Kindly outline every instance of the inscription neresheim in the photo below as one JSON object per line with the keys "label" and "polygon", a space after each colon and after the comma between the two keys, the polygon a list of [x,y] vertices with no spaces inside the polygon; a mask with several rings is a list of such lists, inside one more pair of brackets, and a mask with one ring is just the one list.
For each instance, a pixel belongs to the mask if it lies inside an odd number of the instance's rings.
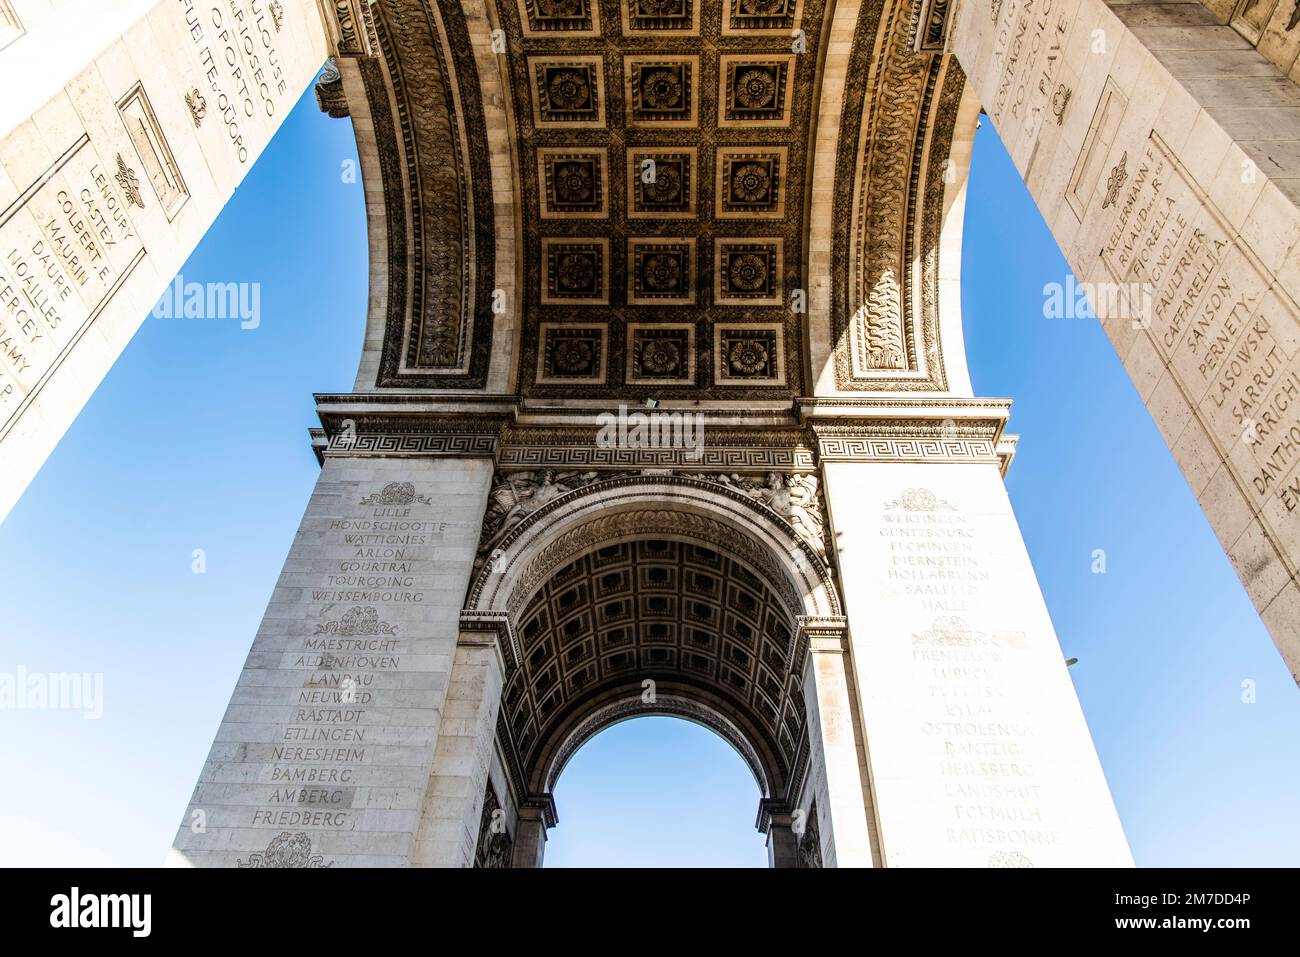
{"label": "inscription neresheim", "polygon": [[986,564],[979,529],[961,512],[925,489],[910,489],[885,509],[879,531],[887,551],[889,593],[911,606],[906,614],[932,624],[913,633],[911,654],[922,693],[917,732],[938,743],[930,758],[949,810],[945,819],[935,821],[948,844],[981,850],[1024,849],[1062,844],[1063,832],[1042,816],[1042,787],[1028,742],[1039,736],[1036,727],[1016,711],[1007,668],[1019,666],[1014,657],[1025,653],[1024,633],[983,633],[971,627],[966,616],[977,614],[995,580]]}
{"label": "inscription neresheim", "polygon": [[402,663],[400,627],[384,619],[385,607],[423,603],[425,595],[420,588],[418,563],[428,561],[429,548],[441,540],[450,523],[424,519],[417,515],[432,503],[407,482],[395,482],[362,500],[367,515],[329,520],[323,544],[344,546],[350,557],[340,559],[324,576],[329,588],[312,591],[310,600],[324,612],[338,605],[345,609],[338,618],[320,621],[312,635],[300,639],[300,651],[291,664],[307,675],[297,695],[293,718],[272,750],[271,788],[264,806],[254,809],[253,825],[345,829],[352,827],[358,767],[365,765],[372,754],[367,715],[396,684],[382,679],[399,671]]}

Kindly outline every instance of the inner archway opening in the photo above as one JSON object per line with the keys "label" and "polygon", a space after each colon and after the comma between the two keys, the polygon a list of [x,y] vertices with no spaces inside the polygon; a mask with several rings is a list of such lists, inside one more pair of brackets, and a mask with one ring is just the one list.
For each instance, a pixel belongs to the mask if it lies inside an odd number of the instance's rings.
{"label": "inner archway opening", "polygon": [[613,724],[586,741],[568,762],[556,783],[555,803],[563,809],[561,824],[549,831],[544,864],[548,867],[768,867],[765,837],[754,828],[754,812],[760,794],[752,770],[728,741],[696,722],[670,716],[644,716]]}

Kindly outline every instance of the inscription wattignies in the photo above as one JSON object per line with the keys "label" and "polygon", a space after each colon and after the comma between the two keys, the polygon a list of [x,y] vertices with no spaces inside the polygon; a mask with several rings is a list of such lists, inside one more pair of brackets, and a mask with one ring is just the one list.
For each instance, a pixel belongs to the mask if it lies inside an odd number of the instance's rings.
{"label": "inscription wattignies", "polygon": [[[394,482],[361,499],[354,514],[322,520],[312,551],[332,555],[314,576],[326,587],[309,590],[311,632],[293,640],[281,657],[281,667],[302,676],[288,722],[281,726],[271,752],[270,785],[261,804],[250,809],[252,827],[356,830],[359,812],[371,805],[372,785],[400,748],[402,726],[395,713],[416,704],[418,693],[403,682],[404,662],[418,656],[395,611],[425,602],[433,546],[442,541],[450,523],[427,518],[432,502],[407,482]],[[418,661],[406,670],[420,670]]]}

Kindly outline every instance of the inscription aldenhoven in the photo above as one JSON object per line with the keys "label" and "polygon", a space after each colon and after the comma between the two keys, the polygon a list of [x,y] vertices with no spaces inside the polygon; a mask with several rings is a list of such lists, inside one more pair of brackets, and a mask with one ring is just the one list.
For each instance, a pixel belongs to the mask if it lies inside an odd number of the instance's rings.
{"label": "inscription aldenhoven", "polygon": [[1019,700],[1013,676],[1024,665],[1015,659],[1028,651],[1024,632],[981,633],[973,629],[966,616],[988,613],[980,603],[993,578],[987,544],[981,541],[980,529],[954,506],[926,488],[910,488],[885,505],[879,532],[888,553],[885,589],[916,620],[931,624],[913,633],[910,653],[919,690],[916,731],[934,744],[923,751],[947,798],[941,819],[934,822],[947,844],[1006,855],[1006,848],[1059,847],[1066,842],[1060,823],[1045,802],[1034,752],[1041,728]]}
{"label": "inscription aldenhoven", "polygon": [[[280,664],[302,678],[288,718],[271,750],[269,788],[260,805],[251,809],[251,826],[354,830],[359,824],[358,794],[367,794],[364,767],[393,761],[395,711],[408,705],[402,676],[404,660],[420,657],[419,642],[403,641],[399,623],[386,620],[389,609],[425,603],[432,547],[441,540],[450,523],[424,518],[433,502],[410,482],[393,482],[356,500],[364,510],[352,516],[328,519],[319,543],[338,557],[321,576],[328,588],[310,590],[309,620],[317,618],[313,633],[292,641]],[[290,859],[304,858],[303,834],[297,834]],[[359,602],[338,613],[333,609],[351,602]],[[274,857],[269,847],[262,859]],[[282,866],[323,866],[303,863]]]}

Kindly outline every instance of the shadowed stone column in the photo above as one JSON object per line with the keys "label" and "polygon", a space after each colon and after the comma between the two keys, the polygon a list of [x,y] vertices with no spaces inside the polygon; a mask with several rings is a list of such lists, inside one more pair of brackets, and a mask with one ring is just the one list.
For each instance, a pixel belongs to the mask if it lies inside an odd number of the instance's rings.
{"label": "shadowed stone column", "polygon": [[504,618],[492,623],[462,617],[462,625],[438,736],[431,775],[412,864],[417,866],[472,867],[481,822],[482,804],[493,753],[505,664],[496,627],[507,628]]}
{"label": "shadowed stone column", "polygon": [[825,486],[850,627],[852,667],[858,695],[883,865],[888,866],[1129,866],[1132,859],[996,464],[916,464],[834,460],[824,464]]}
{"label": "shadowed stone column", "polygon": [[543,864],[547,828],[555,825],[557,818],[554,802],[550,794],[525,799],[519,806],[512,865],[516,868],[541,868]]}
{"label": "shadowed stone column", "polygon": [[1092,0],[964,0],[955,14],[949,41],[1082,288],[1072,287],[1064,275],[1044,314],[1066,322],[1083,309],[1085,292],[1293,674],[1300,675],[1300,211],[1300,88],[1197,2],[1107,2]]}
{"label": "shadowed stone column", "polygon": [[811,766],[813,792],[816,800],[823,867],[879,867],[875,847],[874,825],[864,757],[855,722],[847,663],[846,619],[842,617],[800,618],[800,627],[808,646],[803,672],[804,694],[809,717],[809,738],[814,759]]}
{"label": "shadowed stone column", "polygon": [[792,827],[793,816],[788,811],[773,805],[770,799],[764,799],[760,811],[759,829],[765,831],[769,863],[770,868],[795,868],[799,867],[798,852],[798,838]]}
{"label": "shadowed stone column", "polygon": [[[326,452],[322,471],[175,841],[172,863],[214,866],[398,866],[455,859],[452,817],[479,813],[484,787],[482,738],[490,755],[491,729],[502,672],[496,649],[476,634],[461,640],[460,615],[472,570],[492,473],[491,456],[395,458]],[[471,856],[478,829],[476,816],[468,844]]]}

